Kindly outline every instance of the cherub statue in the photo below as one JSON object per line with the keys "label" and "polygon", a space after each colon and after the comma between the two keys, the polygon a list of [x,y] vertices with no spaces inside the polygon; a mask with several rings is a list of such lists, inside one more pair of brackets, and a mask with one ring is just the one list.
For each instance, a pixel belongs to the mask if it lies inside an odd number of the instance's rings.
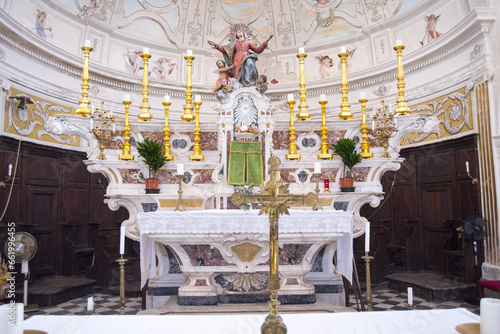
{"label": "cherub statue", "polygon": [[[226,67],[226,63],[222,60],[217,60],[216,64],[218,68],[219,78],[217,79],[216,84],[213,90],[212,91],[212,95],[215,95],[218,90],[222,89],[224,93],[225,92],[228,92],[232,90],[232,85],[231,85],[229,80],[230,76],[230,72],[233,67],[233,65]],[[223,82],[224,80],[225,84]]]}
{"label": "cherub statue", "polygon": [[268,89],[267,82],[267,76],[263,74],[261,74],[256,84],[256,88],[260,93],[264,93]]}

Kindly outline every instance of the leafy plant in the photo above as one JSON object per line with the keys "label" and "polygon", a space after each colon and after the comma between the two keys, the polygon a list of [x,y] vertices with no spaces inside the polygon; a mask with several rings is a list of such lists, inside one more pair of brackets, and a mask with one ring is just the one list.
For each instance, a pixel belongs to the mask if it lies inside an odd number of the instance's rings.
{"label": "leafy plant", "polygon": [[[356,149],[356,144],[354,140],[350,138],[340,138],[336,144],[330,144],[333,150],[333,154],[338,155],[341,159],[344,165],[343,176],[346,177],[352,177],[352,169],[357,163],[361,162],[361,155]],[[347,171],[345,170],[347,166]]]}
{"label": "leafy plant", "polygon": [[137,148],[138,152],[143,159],[144,163],[149,167],[149,178],[157,178],[158,170],[166,164],[167,158],[163,156],[162,146],[159,142],[152,140],[146,139],[143,141],[137,143]]}

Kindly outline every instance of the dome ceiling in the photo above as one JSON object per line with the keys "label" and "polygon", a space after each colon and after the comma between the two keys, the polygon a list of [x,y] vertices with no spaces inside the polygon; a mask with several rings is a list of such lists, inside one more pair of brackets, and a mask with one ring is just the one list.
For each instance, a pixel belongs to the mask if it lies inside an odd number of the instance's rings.
{"label": "dome ceiling", "polygon": [[[348,1],[340,0],[199,0],[46,0],[45,2],[60,8],[59,14],[65,14],[65,18],[94,26],[98,26],[107,31],[113,31],[125,37],[130,36],[135,39],[151,41],[155,43],[170,44],[180,47],[206,47],[208,38],[221,42],[227,39],[230,26],[237,23],[243,23],[249,26],[249,31],[254,40],[261,41],[271,33],[275,36],[269,46],[275,48],[286,48],[301,45],[316,45],[330,42],[334,39],[344,38],[355,34],[366,28],[390,19],[421,2],[417,0],[354,0]],[[47,23],[54,18],[46,17]]]}

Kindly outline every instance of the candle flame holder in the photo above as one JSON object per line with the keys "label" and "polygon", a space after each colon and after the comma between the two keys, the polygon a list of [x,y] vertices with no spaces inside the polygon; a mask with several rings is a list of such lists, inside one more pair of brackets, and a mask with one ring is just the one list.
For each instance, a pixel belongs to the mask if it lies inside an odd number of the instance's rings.
{"label": "candle flame holder", "polygon": [[298,120],[310,120],[310,114],[308,111],[308,106],[306,102],[306,93],[307,91],[306,86],[305,75],[304,65],[305,59],[308,55],[305,53],[298,53],[297,58],[299,59],[300,67],[299,92],[300,98],[300,102],[298,106],[299,113],[297,115]]}
{"label": "candle flame holder", "polygon": [[179,211],[183,212],[185,209],[182,203],[182,195],[183,191],[182,189],[182,185],[184,178],[184,174],[176,174],[175,177],[177,178],[179,186],[178,195],[179,193],[178,203],[177,208],[176,206],[175,211]]}
{"label": "candle flame holder", "polygon": [[84,54],[84,62],[82,74],[82,82],[81,86],[82,92],[82,97],[79,102],[79,107],[76,111],[77,114],[81,116],[90,116],[91,112],[89,108],[88,92],[89,90],[89,55],[93,48],[89,46],[82,46],[81,48]]}
{"label": "candle flame holder", "polygon": [[120,310],[119,315],[124,315],[125,313],[124,308],[126,303],[125,296],[125,281],[124,276],[125,270],[124,272],[124,267],[125,263],[129,260],[123,258],[123,254],[121,254],[120,258],[115,261],[119,263],[120,269],[120,301],[119,299]]}
{"label": "candle flame holder", "polygon": [[296,102],[297,101],[288,101],[288,103],[290,107],[290,117],[289,138],[289,153],[290,154],[286,155],[286,160],[299,160],[301,159],[301,155],[297,153],[297,146],[295,142],[296,137],[295,134],[294,118],[293,111],[293,107]]}

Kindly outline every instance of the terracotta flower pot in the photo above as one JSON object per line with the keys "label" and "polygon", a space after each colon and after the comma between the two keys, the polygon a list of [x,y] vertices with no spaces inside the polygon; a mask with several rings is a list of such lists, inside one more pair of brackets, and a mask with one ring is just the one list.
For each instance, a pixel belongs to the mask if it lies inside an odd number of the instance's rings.
{"label": "terracotta flower pot", "polygon": [[354,178],[352,177],[346,177],[344,178],[340,178],[340,184],[341,192],[353,192],[355,191],[354,184]]}
{"label": "terracotta flower pot", "polygon": [[145,188],[148,189],[157,189],[159,185],[159,179],[145,179]]}

